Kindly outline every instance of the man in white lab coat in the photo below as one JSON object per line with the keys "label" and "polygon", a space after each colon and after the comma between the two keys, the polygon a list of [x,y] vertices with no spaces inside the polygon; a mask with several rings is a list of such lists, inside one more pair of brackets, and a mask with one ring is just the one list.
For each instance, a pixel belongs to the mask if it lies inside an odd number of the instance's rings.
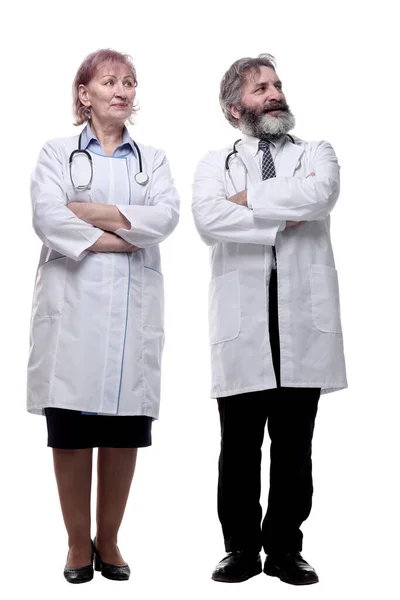
{"label": "man in white lab coat", "polygon": [[[212,576],[215,581],[234,582],[243,581],[261,572],[261,547],[267,555],[263,571],[295,585],[317,583],[317,572],[301,557],[302,543],[301,525],[310,514],[313,490],[311,454],[313,431],[320,395],[347,387],[340,314],[338,281],[330,238],[330,214],[339,196],[340,183],[338,162],[332,147],[326,142],[308,142],[288,134],[296,122],[288,106],[271,55],[263,54],[256,58],[246,58],[235,61],[221,81],[220,103],[227,120],[242,132],[241,140],[221,151],[209,152],[198,164],[193,187],[193,215],[200,236],[211,249],[212,276],[209,293],[209,315],[212,368],[212,397],[217,398],[221,424],[221,452],[219,461],[218,510],[228,555],[216,567]],[[267,512],[263,520],[260,493],[261,449],[266,423],[271,441],[270,487]]]}

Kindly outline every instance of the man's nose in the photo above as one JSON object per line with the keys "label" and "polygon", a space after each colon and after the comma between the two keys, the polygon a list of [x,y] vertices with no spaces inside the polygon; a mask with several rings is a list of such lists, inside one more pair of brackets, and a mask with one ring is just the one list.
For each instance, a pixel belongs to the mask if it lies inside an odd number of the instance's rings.
{"label": "man's nose", "polygon": [[268,91],[267,97],[267,101],[270,102],[274,102],[272,101],[278,102],[282,101],[284,99],[284,95],[282,91],[274,86],[271,86]]}

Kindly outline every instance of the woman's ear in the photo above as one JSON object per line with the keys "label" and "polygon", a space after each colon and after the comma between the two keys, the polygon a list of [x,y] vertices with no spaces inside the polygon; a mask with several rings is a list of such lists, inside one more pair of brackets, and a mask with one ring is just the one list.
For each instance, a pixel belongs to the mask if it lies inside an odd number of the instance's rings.
{"label": "woman's ear", "polygon": [[89,107],[90,107],[90,102],[89,93],[87,88],[85,85],[81,84],[79,87],[78,93],[79,95],[79,99],[84,106]]}

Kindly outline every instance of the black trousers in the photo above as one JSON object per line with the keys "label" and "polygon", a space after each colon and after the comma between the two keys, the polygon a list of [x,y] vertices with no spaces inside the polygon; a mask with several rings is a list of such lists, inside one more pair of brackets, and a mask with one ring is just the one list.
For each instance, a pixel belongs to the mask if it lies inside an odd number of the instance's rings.
{"label": "black trousers", "polygon": [[[320,392],[320,388],[280,388],[279,328],[278,330],[276,271],[272,271],[269,293],[269,326],[274,367],[279,387],[275,389],[236,395],[217,399],[221,424],[221,449],[219,461],[218,500],[218,514],[222,526],[226,551],[245,550],[257,552],[263,547],[267,554],[301,551],[302,547],[302,534],[300,527],[310,514],[313,494],[312,469],[312,439]],[[260,502],[262,445],[266,423],[271,441],[270,454],[270,484],[267,510],[263,520]]]}

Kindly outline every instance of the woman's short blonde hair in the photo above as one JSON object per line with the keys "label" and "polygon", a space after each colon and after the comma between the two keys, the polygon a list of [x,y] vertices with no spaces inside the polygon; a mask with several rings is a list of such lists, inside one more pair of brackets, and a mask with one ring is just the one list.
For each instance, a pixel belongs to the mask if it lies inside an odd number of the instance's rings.
{"label": "woman's short blonde hair", "polygon": [[[73,96],[73,109],[74,125],[80,125],[89,120],[89,116],[85,114],[86,108],[81,102],[79,98],[79,85],[87,85],[91,81],[100,65],[104,63],[122,63],[130,68],[134,82],[136,88],[137,82],[136,70],[131,57],[124,53],[120,53],[111,49],[100,49],[88,55],[83,61],[78,70],[74,79],[72,92]],[[138,106],[133,106],[132,115],[138,110]]]}

